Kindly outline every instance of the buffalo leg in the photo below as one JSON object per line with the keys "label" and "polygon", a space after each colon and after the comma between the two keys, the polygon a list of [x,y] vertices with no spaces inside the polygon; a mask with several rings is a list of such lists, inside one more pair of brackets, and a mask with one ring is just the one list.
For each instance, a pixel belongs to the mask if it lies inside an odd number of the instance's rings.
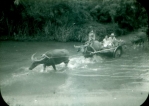
{"label": "buffalo leg", "polygon": [[68,60],[64,62],[66,67],[67,67],[69,60],[68,58]]}
{"label": "buffalo leg", "polygon": [[56,66],[53,64],[52,66],[55,71],[56,71]]}
{"label": "buffalo leg", "polygon": [[46,65],[44,63],[43,67],[43,71],[46,71]]}

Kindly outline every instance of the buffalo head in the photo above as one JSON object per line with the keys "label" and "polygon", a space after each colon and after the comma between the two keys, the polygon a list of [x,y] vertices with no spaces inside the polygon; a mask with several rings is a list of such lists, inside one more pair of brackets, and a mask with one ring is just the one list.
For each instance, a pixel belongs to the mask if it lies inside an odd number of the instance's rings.
{"label": "buffalo head", "polygon": [[75,46],[74,44],[74,48],[75,48],[79,49],[76,51],[80,52],[79,51],[83,53],[84,57],[91,57],[94,55],[90,53],[100,50],[101,48],[102,50],[102,46],[101,42],[94,40],[96,41],[93,41],[91,45],[87,45]]}
{"label": "buffalo head", "polygon": [[90,57],[94,56],[90,53],[95,51],[94,50],[92,47],[88,46],[80,45],[82,46],[77,46],[73,45],[75,46],[73,47],[78,49],[77,52],[81,52],[85,58]]}
{"label": "buffalo head", "polygon": [[[29,68],[29,70],[32,70],[33,69],[40,64],[44,64],[45,61],[47,57],[46,56],[42,56],[41,59],[36,59],[34,56],[36,55],[34,54],[31,56],[32,64]],[[50,58],[50,57],[49,56],[49,58]]]}

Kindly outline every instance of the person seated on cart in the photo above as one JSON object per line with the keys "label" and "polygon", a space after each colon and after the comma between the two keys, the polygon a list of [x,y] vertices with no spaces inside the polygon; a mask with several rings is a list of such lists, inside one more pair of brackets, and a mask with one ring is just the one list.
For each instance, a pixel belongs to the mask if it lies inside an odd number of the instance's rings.
{"label": "person seated on cart", "polygon": [[110,37],[108,38],[107,34],[103,40],[103,48],[108,48],[115,47],[117,44],[117,39],[115,37],[114,33],[111,33]]}
{"label": "person seated on cart", "polygon": [[86,41],[84,46],[91,46],[93,42],[94,40],[95,42],[95,34],[93,30],[92,29],[88,36],[89,37],[87,43]]}
{"label": "person seated on cart", "polygon": [[115,37],[114,33],[111,33],[110,37],[108,38],[109,40],[109,46],[113,47],[116,46],[117,40]]}
{"label": "person seated on cart", "polygon": [[91,45],[93,44],[95,40],[95,36],[96,36],[93,30],[92,29],[89,33],[88,38],[88,42],[87,40],[83,46],[84,47],[88,47],[89,46],[90,47],[95,51],[94,47]]}
{"label": "person seated on cart", "polygon": [[103,47],[107,47],[109,44],[110,43],[109,40],[108,36],[106,34],[105,39],[104,37],[102,44],[103,42]]}

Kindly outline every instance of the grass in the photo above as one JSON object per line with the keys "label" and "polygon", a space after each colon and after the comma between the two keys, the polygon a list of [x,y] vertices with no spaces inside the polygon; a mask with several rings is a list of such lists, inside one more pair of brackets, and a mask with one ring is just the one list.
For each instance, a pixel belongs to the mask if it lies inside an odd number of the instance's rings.
{"label": "grass", "polygon": [[123,33],[126,32],[125,29],[120,29],[117,24],[102,24],[95,22],[91,22],[81,25],[76,25],[76,24],[69,26],[69,27],[65,25],[58,27],[54,27],[51,25],[46,26],[43,31],[39,30],[36,34],[32,35],[22,33],[21,30],[19,34],[15,34],[10,36],[2,36],[1,35],[0,40],[6,40],[23,41],[51,41],[53,40],[63,42],[73,41],[84,42],[88,40],[88,34],[90,30],[89,27],[92,26],[94,31],[95,31],[96,35],[96,39],[100,41],[104,38],[105,35],[109,35],[113,32],[115,32],[116,35],[121,36],[127,33]]}

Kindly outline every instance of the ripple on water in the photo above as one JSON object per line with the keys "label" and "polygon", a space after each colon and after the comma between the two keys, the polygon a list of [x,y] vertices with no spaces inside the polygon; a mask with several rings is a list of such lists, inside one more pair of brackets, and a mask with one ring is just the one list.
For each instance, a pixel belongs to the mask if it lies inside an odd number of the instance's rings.
{"label": "ripple on water", "polygon": [[[58,65],[56,65],[57,71],[58,69],[57,73],[61,72],[63,69],[62,73],[67,73],[68,77],[63,84],[58,87],[59,91],[64,91],[66,92],[71,91],[69,92],[82,91],[86,92],[89,91],[85,89],[89,89],[95,87],[94,91],[101,89],[108,89],[108,87],[112,89],[122,89],[121,85],[123,84],[130,88],[137,85],[136,82],[139,83],[143,83],[140,85],[145,87],[143,88],[149,88],[144,86],[148,86],[147,83],[149,80],[149,67],[148,62],[149,62],[146,58],[142,57],[141,60],[139,57],[135,56],[128,59],[128,57],[124,57],[117,59],[101,59],[99,56],[99,61],[96,61],[88,58],[86,59],[82,56],[81,56],[79,57],[70,58],[69,64],[67,69],[64,69],[65,65],[66,64],[62,63]],[[19,80],[23,82],[23,81],[27,80],[34,75],[35,76],[38,74],[42,74],[38,76],[40,76],[44,73],[43,71],[43,67],[44,66],[40,65],[35,68],[36,69],[30,70],[28,70],[28,67],[21,67],[16,70],[12,75],[10,78],[1,81],[1,85],[6,85],[4,86],[10,85]],[[45,75],[49,73],[54,71],[52,67],[50,66],[51,67],[47,67],[47,73],[45,73]],[[84,86],[80,84],[85,83]],[[116,84],[114,88],[114,85],[111,84]],[[96,80],[96,84],[94,83]],[[99,86],[99,87],[96,86],[100,85]]]}

